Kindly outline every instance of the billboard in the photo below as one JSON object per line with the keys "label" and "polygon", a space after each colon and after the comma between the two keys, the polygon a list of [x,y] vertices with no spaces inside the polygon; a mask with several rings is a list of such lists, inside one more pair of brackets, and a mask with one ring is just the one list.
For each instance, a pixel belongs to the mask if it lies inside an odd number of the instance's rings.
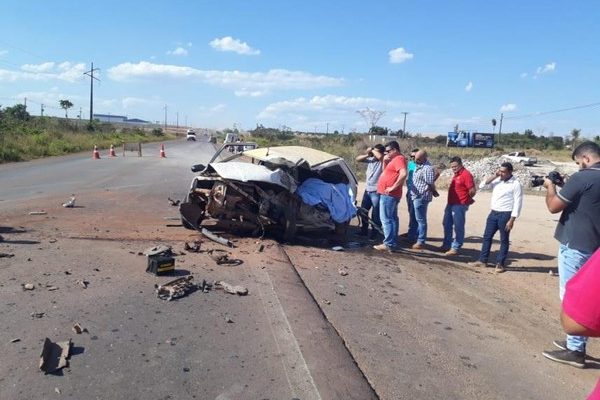
{"label": "billboard", "polygon": [[477,148],[493,148],[494,146],[494,134],[484,133],[473,133],[472,136],[472,147]]}
{"label": "billboard", "polygon": [[447,147],[463,147],[486,148],[494,148],[494,134],[484,133],[471,132],[467,131],[459,131],[457,132],[448,132],[447,139]]}

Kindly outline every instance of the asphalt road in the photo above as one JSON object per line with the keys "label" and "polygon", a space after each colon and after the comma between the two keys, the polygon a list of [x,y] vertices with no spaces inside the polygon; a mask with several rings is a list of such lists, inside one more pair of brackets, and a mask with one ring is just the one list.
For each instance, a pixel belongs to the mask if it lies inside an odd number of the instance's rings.
{"label": "asphalt road", "polygon": [[[277,244],[264,240],[265,249],[257,253],[255,239],[238,240],[230,256],[244,260],[241,266],[218,266],[206,253],[183,253],[183,242],[201,238],[196,233],[177,226],[177,209],[168,205],[167,198],[183,198],[193,175],[188,166],[208,160],[215,150],[209,143],[177,141],[166,143],[167,158],[159,158],[159,145],[144,145],[143,156],[93,159],[85,154],[0,166],[0,233],[4,237],[0,250],[13,256],[0,259],[0,359],[0,399],[23,399],[64,397],[78,399],[368,399],[377,397],[333,327],[328,322]],[[198,291],[171,303],[156,298],[153,287],[174,278],[153,276],[145,272],[146,259],[138,253],[157,244],[171,244],[178,255],[176,259],[177,275],[193,274],[196,281],[223,281],[247,287],[248,296],[233,296],[220,290]],[[58,373],[45,375],[38,370],[39,355],[46,336],[53,341],[74,340],[70,366]],[[69,210],[60,206],[74,192],[77,206]],[[78,335],[71,329],[77,322],[89,332]],[[221,247],[205,240],[202,249]],[[24,283],[33,283],[35,290],[23,291]],[[31,210],[45,210],[44,215],[28,215]],[[79,283],[84,280],[90,283],[86,289]]]}

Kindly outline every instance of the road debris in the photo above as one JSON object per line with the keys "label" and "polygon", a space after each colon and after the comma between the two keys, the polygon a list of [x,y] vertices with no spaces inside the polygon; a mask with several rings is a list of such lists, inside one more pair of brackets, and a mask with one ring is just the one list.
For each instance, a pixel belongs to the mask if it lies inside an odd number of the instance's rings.
{"label": "road debris", "polygon": [[84,332],[89,333],[88,329],[86,328],[82,328],[80,324],[79,323],[75,323],[73,326],[72,330],[77,334],[80,334]]}
{"label": "road debris", "polygon": [[9,342],[14,343],[16,343],[21,341],[21,339],[19,338],[14,338]]}
{"label": "road debris", "polygon": [[342,276],[346,276],[348,275],[348,271],[344,269],[340,269],[339,271],[338,269],[338,273]]}
{"label": "road debris", "polygon": [[201,244],[202,242],[198,240],[197,240],[193,242],[192,243],[191,245],[186,242],[184,244],[184,250],[191,252],[195,252],[196,253],[201,252]]}
{"label": "road debris", "polygon": [[14,254],[10,253],[6,253],[0,252],[0,258],[10,258],[14,257]]}
{"label": "road debris", "polygon": [[57,387],[54,388],[54,389],[57,394],[61,394],[61,390]]}
{"label": "road debris", "polygon": [[343,285],[336,285],[336,289],[335,291],[338,295],[342,296],[346,296],[346,287]]}
{"label": "road debris", "polygon": [[148,262],[146,272],[148,272],[158,276],[167,274],[173,272],[175,268],[175,261],[171,246],[159,245],[146,249],[142,254],[148,256]]}
{"label": "road debris", "polygon": [[42,210],[39,211],[33,211],[29,212],[29,215],[45,215],[48,213]]}
{"label": "road debris", "polygon": [[54,343],[49,338],[45,338],[40,361],[39,368],[46,373],[51,373],[68,366],[68,361],[72,344],[71,339],[67,341]]}
{"label": "road debris", "polygon": [[227,323],[234,323],[233,319],[229,316],[227,315],[226,314],[224,318]]}
{"label": "road debris", "polygon": [[219,281],[215,282],[215,288],[219,289],[223,289],[226,292],[232,294],[236,294],[241,296],[249,294],[248,293],[248,289],[244,287],[239,285],[235,286],[223,281]]}
{"label": "road debris", "polygon": [[76,283],[77,284],[81,285],[84,289],[88,289],[87,288],[90,282],[86,280],[77,280]]}
{"label": "road debris", "polygon": [[216,249],[212,249],[207,251],[208,255],[219,265],[239,265],[243,263],[243,261],[239,259],[230,259],[228,253],[224,250]]}
{"label": "road debris", "polygon": [[180,200],[174,200],[169,197],[168,198],[169,204],[174,207],[179,206],[180,202]]}
{"label": "road debris", "polygon": [[22,284],[23,290],[34,290],[35,288],[35,286],[33,284],[29,283],[24,283],[26,284]]}
{"label": "road debris", "polygon": [[172,255],[172,248],[171,246],[163,245],[158,245],[149,248],[143,251],[142,255],[148,256],[155,255]]}
{"label": "road debris", "polygon": [[257,250],[257,252],[263,252],[263,251],[265,247],[265,245],[264,244],[260,244],[260,245]]}
{"label": "road debris", "polygon": [[43,312],[33,312],[29,315],[33,318],[41,318],[45,316],[45,313]]}
{"label": "road debris", "polygon": [[331,250],[336,251],[343,251],[344,249],[344,247],[342,246],[335,246],[331,248]]}
{"label": "road debris", "polygon": [[50,291],[54,291],[59,289],[58,287],[54,286],[47,286],[47,290]]}
{"label": "road debris", "polygon": [[203,235],[211,240],[215,241],[217,243],[230,247],[234,247],[233,243],[227,239],[219,236],[211,232],[205,228],[202,228],[201,232]]}
{"label": "road debris", "polygon": [[66,208],[71,208],[75,207],[75,203],[76,199],[74,194],[72,194],[70,198],[67,202],[63,203],[62,206]]}
{"label": "road debris", "polygon": [[163,285],[155,285],[157,295],[159,299],[170,301],[174,299],[183,297],[197,289],[197,285],[192,282],[193,278],[192,274],[169,282]]}

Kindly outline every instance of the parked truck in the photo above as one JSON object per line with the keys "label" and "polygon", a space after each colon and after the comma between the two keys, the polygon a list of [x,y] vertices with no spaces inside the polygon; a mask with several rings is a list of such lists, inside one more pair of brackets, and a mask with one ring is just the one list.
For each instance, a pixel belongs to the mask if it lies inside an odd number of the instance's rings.
{"label": "parked truck", "polygon": [[532,166],[537,163],[537,158],[535,157],[528,157],[524,152],[520,151],[515,151],[517,152],[513,152],[503,155],[503,157],[514,163],[518,163],[525,166]]}

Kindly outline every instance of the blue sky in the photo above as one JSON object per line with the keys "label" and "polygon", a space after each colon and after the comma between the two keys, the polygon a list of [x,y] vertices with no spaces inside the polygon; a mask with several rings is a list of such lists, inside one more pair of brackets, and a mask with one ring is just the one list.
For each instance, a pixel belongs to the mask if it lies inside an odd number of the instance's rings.
{"label": "blue sky", "polygon": [[[163,122],[166,104],[168,123],[190,124],[195,127],[253,129],[257,123],[272,127],[287,126],[294,130],[364,132],[369,126],[357,111],[367,109],[384,112],[378,124],[395,130],[403,127],[403,112],[407,112],[406,127],[411,133],[444,134],[458,124],[461,129],[492,132],[491,119],[504,114],[503,132],[531,129],[538,135],[566,135],[574,128],[582,129],[582,136],[600,135],[600,23],[600,2],[594,1],[329,1],[111,1],[93,2],[65,1],[49,2],[20,0],[4,2],[0,18],[0,104],[7,106],[26,101],[30,112],[39,116],[41,104],[45,104],[45,115],[64,115],[57,102],[67,98],[75,104],[68,114],[89,117],[89,78],[83,75],[93,61],[101,81],[94,86],[94,112]],[[595,106],[560,112],[552,112],[591,104]]]}

